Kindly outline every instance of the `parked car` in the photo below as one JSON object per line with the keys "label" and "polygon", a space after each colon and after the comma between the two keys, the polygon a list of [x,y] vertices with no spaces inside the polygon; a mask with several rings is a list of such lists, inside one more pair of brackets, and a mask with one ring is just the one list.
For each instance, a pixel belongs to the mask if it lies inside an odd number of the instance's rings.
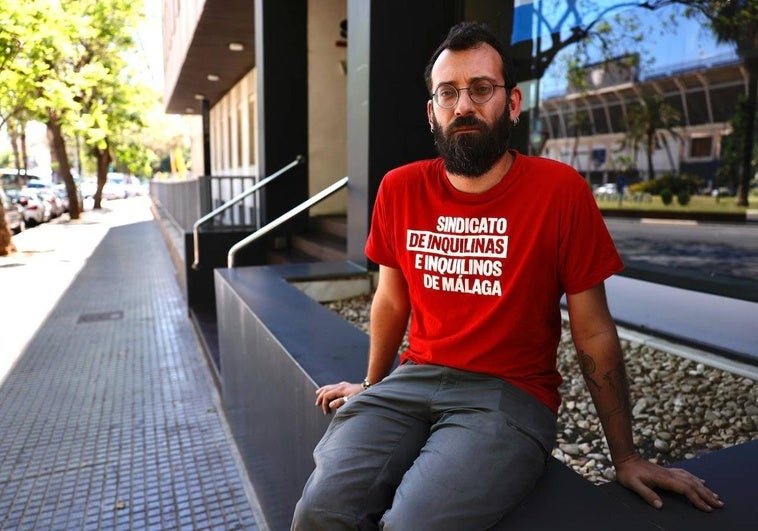
{"label": "parked car", "polygon": [[13,191],[13,200],[22,207],[25,223],[29,226],[33,226],[48,221],[51,217],[51,206],[49,202],[44,201],[34,189],[24,188],[17,191]]}
{"label": "parked car", "polygon": [[605,183],[607,184],[601,185],[594,190],[594,195],[613,195],[618,193],[617,187],[615,183]]}
{"label": "parked car", "polygon": [[63,212],[66,213],[69,211],[69,200],[65,185],[58,185],[54,188],[54,192],[58,198],[60,202]]}
{"label": "parked car", "polygon": [[19,204],[14,202],[8,194],[7,195],[1,186],[0,188],[0,200],[2,203],[5,215],[5,219],[8,229],[15,234],[20,232],[25,229],[25,222],[23,209]]}
{"label": "parked car", "polygon": [[120,199],[124,199],[128,197],[127,180],[126,176],[122,174],[113,172],[109,172],[107,175],[107,179],[102,192],[102,198],[107,200]]}
{"label": "parked car", "polygon": [[[69,213],[69,208],[70,202],[67,190],[65,184],[58,184],[54,187],[54,191],[60,200],[64,213]],[[84,196],[82,192],[82,184],[78,184],[76,187],[77,192],[78,202],[80,210],[83,209],[84,200]]]}
{"label": "parked car", "polygon": [[40,190],[49,188],[50,185],[39,179],[33,178],[28,180],[28,181],[24,187],[27,188]]}
{"label": "parked car", "polygon": [[40,199],[49,205],[50,218],[56,218],[64,213],[64,208],[61,200],[53,188],[43,188],[39,190],[38,195]]}

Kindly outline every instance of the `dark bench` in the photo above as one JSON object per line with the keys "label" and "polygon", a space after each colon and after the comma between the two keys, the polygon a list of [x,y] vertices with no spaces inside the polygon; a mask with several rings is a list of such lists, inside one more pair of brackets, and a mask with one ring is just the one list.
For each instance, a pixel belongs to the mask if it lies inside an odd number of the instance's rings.
{"label": "dark bench", "polygon": [[[290,284],[291,280],[314,278],[331,278],[366,275],[365,270],[347,262],[215,270],[215,285],[218,316],[222,395],[227,419],[270,530],[288,529],[294,506],[313,467],[312,451],[330,420],[314,408],[315,390],[319,385],[343,380],[361,381],[364,375],[368,345],[367,335]],[[629,531],[656,529],[690,531],[752,529],[758,521],[758,441],[677,464],[705,478],[727,503],[727,508],[710,514],[702,513],[676,495],[664,495],[664,510],[654,510],[633,494],[614,483],[597,487],[553,458],[536,490],[494,529],[501,530],[548,530],[567,529]]]}

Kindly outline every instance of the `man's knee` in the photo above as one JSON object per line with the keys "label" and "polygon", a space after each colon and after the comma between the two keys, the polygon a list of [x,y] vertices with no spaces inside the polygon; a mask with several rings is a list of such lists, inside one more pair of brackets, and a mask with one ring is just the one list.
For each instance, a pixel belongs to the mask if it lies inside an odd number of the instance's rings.
{"label": "man's knee", "polygon": [[335,496],[336,493],[329,493],[324,489],[309,482],[295,508],[292,525],[292,530],[312,531],[350,529],[355,529],[354,518],[339,511],[339,504],[334,502],[340,498]]}
{"label": "man's knee", "polygon": [[365,530],[377,530],[376,521],[378,517],[372,518],[367,512],[367,508],[371,505],[365,489],[345,487],[345,482],[330,476],[323,477],[317,470],[306,484],[301,497],[296,505],[293,517],[292,530],[316,531]]}

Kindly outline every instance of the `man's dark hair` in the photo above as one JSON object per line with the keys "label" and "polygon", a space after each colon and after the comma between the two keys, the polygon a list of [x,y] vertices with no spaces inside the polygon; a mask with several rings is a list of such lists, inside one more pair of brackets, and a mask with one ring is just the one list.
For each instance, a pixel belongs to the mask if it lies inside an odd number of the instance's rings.
{"label": "man's dark hair", "polygon": [[501,57],[504,82],[509,91],[516,85],[510,58],[506,55],[506,49],[502,42],[484,25],[476,22],[460,22],[450,29],[447,36],[434,53],[426,67],[424,75],[429,93],[432,93],[432,86],[431,73],[433,65],[443,50],[460,51],[476,48],[484,43],[493,47]]}

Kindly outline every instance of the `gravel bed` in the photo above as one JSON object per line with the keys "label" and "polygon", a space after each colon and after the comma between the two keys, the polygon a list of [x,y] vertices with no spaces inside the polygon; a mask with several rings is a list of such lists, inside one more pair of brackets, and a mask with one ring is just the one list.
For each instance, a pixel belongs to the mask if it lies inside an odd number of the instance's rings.
{"label": "gravel bed", "polygon": [[[635,443],[643,456],[662,465],[703,455],[709,452],[758,439],[758,386],[755,381],[622,339],[633,412],[633,434]],[[558,356],[558,368],[564,380],[561,389],[563,402],[559,411],[558,439],[552,455],[596,484],[612,481],[615,476],[601,427],[578,365],[568,325],[565,321]],[[362,330],[367,331],[371,295],[324,304],[328,308],[338,313]]]}

